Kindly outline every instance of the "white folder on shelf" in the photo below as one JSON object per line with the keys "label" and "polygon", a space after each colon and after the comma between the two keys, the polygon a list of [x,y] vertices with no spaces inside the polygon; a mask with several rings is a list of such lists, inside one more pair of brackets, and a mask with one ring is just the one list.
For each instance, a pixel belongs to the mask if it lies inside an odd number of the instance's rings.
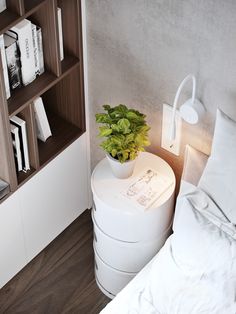
{"label": "white folder on shelf", "polygon": [[44,142],[52,135],[50,127],[46,113],[44,106],[43,101],[41,97],[38,97],[34,102],[34,107],[35,115],[37,130],[37,137]]}

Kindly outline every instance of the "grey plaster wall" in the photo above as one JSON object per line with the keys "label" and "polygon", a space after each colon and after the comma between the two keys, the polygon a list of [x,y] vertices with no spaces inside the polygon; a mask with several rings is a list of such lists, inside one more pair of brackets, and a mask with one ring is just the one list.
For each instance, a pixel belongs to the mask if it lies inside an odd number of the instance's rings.
{"label": "grey plaster wall", "polygon": [[[90,0],[86,0],[87,21],[89,97],[92,162],[92,167],[104,156],[104,152],[99,148],[99,141],[94,117],[95,113],[101,111],[101,106],[105,103],[115,104],[124,103],[147,114],[147,119],[151,127],[150,137],[152,144],[147,150],[158,154],[168,160],[178,174],[181,170],[184,146],[188,143],[205,152],[209,153],[215,118],[216,108],[219,107],[236,119],[236,0]],[[179,158],[160,149],[162,114],[162,102],[172,103],[178,86],[184,77],[190,73],[194,73],[197,78],[197,95],[205,105],[208,110],[204,121],[196,126],[183,125],[182,152]],[[191,95],[191,85],[185,87],[181,97],[181,102]]]}

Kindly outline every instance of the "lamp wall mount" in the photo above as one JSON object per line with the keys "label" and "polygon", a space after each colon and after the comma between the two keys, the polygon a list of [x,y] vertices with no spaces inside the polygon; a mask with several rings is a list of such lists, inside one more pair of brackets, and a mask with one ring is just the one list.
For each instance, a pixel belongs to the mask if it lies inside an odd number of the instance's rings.
{"label": "lamp wall mount", "polygon": [[181,119],[179,111],[176,112],[175,119],[175,124],[176,128],[175,135],[175,139],[173,140],[170,139],[170,134],[169,134],[171,126],[172,120],[172,113],[173,107],[167,104],[163,104],[162,126],[162,128],[161,147],[170,152],[178,156],[179,156],[180,152],[181,135],[182,125],[182,119]]}

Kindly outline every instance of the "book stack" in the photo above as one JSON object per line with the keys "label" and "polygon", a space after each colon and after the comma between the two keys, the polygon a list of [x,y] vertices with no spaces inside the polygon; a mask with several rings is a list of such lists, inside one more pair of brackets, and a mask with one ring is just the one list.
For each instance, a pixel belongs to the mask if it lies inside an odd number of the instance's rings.
{"label": "book stack", "polygon": [[[3,66],[5,87],[6,91],[6,99],[10,97],[12,91],[23,86],[26,86],[35,80],[36,77],[44,72],[44,59],[43,48],[42,29],[27,19],[24,19],[9,30],[4,35],[0,35],[0,49],[2,62]],[[62,14],[61,9],[57,7],[57,16],[58,28],[60,61],[64,59]],[[0,12],[6,9],[6,0],[0,0]]]}
{"label": "book stack", "polygon": [[41,28],[27,19],[24,19],[9,30],[2,36],[0,36],[0,43],[1,55],[4,72],[4,77],[6,93],[7,98],[9,98],[12,91],[23,86],[26,86],[36,79],[36,77],[44,72],[44,61],[43,52],[42,33]]}
{"label": "book stack", "polygon": [[10,118],[10,123],[12,140],[15,159],[16,167],[18,172],[21,171],[27,172],[30,168],[29,156],[28,143],[27,137],[26,124],[25,120],[22,119],[17,116],[14,116]]}

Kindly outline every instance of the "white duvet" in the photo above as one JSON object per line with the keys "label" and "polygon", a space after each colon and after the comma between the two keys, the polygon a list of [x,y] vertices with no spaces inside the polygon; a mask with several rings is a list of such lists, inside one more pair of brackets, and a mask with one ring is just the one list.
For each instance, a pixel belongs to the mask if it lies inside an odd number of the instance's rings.
{"label": "white duvet", "polygon": [[150,267],[150,271],[146,272],[141,281],[136,281],[140,284],[132,286],[132,282],[100,313],[105,314],[200,314],[236,314],[236,228],[229,221],[224,214],[224,210],[217,207],[215,203],[204,192],[192,185],[185,183],[184,193],[179,196],[177,203],[173,228],[175,233],[170,236]]}

